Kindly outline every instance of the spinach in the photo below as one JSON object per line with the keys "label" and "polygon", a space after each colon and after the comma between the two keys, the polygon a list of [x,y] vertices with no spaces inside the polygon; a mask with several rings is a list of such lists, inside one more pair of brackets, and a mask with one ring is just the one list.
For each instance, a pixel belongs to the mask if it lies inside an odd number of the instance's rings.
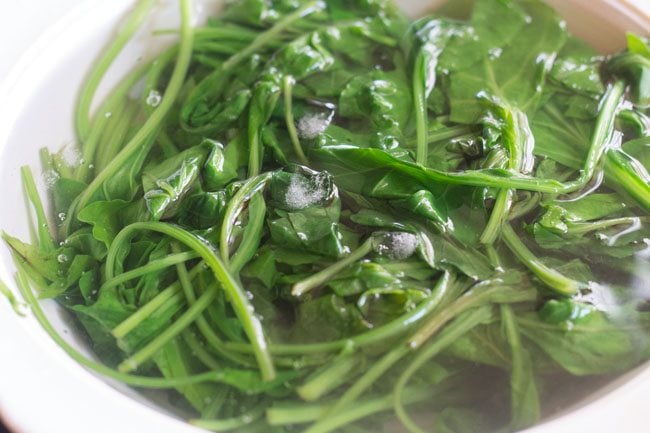
{"label": "spinach", "polygon": [[[645,292],[650,202],[649,44],[645,38],[630,34],[626,51],[603,57],[569,34],[561,18],[541,0],[460,0],[412,23],[388,0],[236,0],[227,2],[222,14],[195,28],[190,25],[190,0],[179,0],[182,18],[179,42],[129,73],[91,115],[96,90],[108,67],[141,23],[152,2],[139,3],[82,90],[75,119],[82,162],[68,163],[61,152],[41,151],[51,209],[41,200],[30,168],[21,168],[30,224],[30,243],[2,233],[17,266],[16,283],[28,307],[50,336],[74,359],[93,371],[134,387],[162,389],[171,405],[196,418],[191,424],[220,431],[374,432],[399,421],[411,432],[421,432],[420,419],[440,432],[509,431],[530,427],[547,411],[562,388],[549,381],[622,372],[650,359],[650,323]],[[56,300],[78,324],[101,363],[83,356],[56,332],[35,296]],[[0,291],[18,312],[27,313],[8,285],[0,282]]]}

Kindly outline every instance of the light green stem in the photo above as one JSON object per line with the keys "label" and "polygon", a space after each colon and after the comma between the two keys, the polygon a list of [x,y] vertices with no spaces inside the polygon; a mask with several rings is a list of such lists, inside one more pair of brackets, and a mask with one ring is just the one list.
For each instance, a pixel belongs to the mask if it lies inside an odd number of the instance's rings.
{"label": "light green stem", "polygon": [[509,248],[522,263],[545,284],[560,295],[569,296],[576,294],[582,288],[586,286],[584,284],[569,278],[560,273],[554,269],[545,265],[527,248],[512,228],[508,222],[502,226],[502,233],[503,239]]}
{"label": "light green stem", "polygon": [[173,254],[161,259],[155,260],[143,266],[113,277],[101,285],[99,292],[117,286],[126,282],[127,281],[141,277],[148,274],[160,271],[171,266],[197,258],[197,254],[192,252],[182,252],[184,253]]}
{"label": "light green stem", "polygon": [[285,76],[283,80],[283,87],[285,111],[285,121],[294,150],[300,163],[307,166],[309,162],[302,148],[295,124],[295,121],[293,113],[293,100],[292,91],[295,80],[290,76]]}
{"label": "light green stem", "polygon": [[104,170],[97,175],[71,207],[68,217],[75,218],[79,210],[84,208],[93,198],[105,182],[115,174],[153,135],[157,133],[163,121],[173,106],[181,89],[191,61],[193,38],[193,30],[190,20],[191,0],[180,0],[182,17],[180,46],[176,63],[167,88],[160,104],[147,120],[143,126]]}
{"label": "light green stem", "polygon": [[219,245],[221,258],[226,265],[230,267],[230,250],[229,246],[231,241],[231,235],[238,217],[242,210],[246,201],[250,200],[251,197],[266,186],[272,175],[271,173],[264,173],[247,180],[239,189],[229,202],[225,212],[220,235],[220,243]]}
{"label": "light green stem", "polygon": [[313,275],[295,284],[292,288],[291,292],[293,296],[298,297],[302,296],[309,291],[322,285],[335,276],[344,269],[354,263],[360,260],[371,252],[373,248],[373,242],[372,238],[370,238],[348,256]]}
{"label": "light green stem", "polygon": [[29,166],[23,166],[21,169],[21,174],[23,183],[27,196],[33,207],[36,215],[36,222],[37,226],[36,230],[38,235],[40,250],[46,253],[54,251],[56,247],[54,241],[47,218],[44,207],[37,189],[31,170]]}
{"label": "light green stem", "polygon": [[414,110],[416,118],[416,135],[417,139],[416,158],[416,162],[422,166],[426,166],[428,161],[428,119],[427,104],[425,92],[424,74],[422,70],[426,67],[425,63],[425,57],[421,52],[416,57],[413,74],[413,92],[415,108]]}
{"label": "light green stem", "polygon": [[216,279],[224,290],[252,345],[263,379],[269,381],[275,378],[276,374],[272,359],[268,349],[268,345],[260,319],[254,313],[254,309],[246,295],[244,290],[233,276],[228,272],[227,268],[210,246],[191,233],[177,226],[158,222],[138,222],[125,227],[116,237],[109,250],[106,261],[106,269],[113,269],[119,248],[139,231],[154,231],[173,238],[198,254],[211,269]]}
{"label": "light green stem", "polygon": [[[180,292],[181,288],[181,282],[176,282],[171,285],[162,291],[147,303],[113,329],[111,333],[117,339],[122,338],[128,334],[147,318],[160,309],[167,305],[183,301],[183,297]],[[190,271],[190,277],[193,279],[199,272],[204,270],[202,261]]]}
{"label": "light green stem", "polygon": [[24,271],[19,268],[17,276],[18,286],[26,302],[30,307],[34,316],[45,331],[60,348],[74,360],[85,367],[97,373],[117,381],[136,387],[155,389],[168,389],[206,382],[213,382],[218,383],[223,382],[224,373],[219,371],[203,373],[184,377],[166,378],[140,376],[123,373],[89,359],[74,348],[57,332],[48,319],[32,291]]}
{"label": "light green stem", "polygon": [[[345,339],[329,342],[306,344],[288,344],[284,345],[274,344],[269,347],[271,353],[281,355],[319,354],[341,350],[347,346],[361,348],[399,336],[411,329],[425,318],[437,307],[448,292],[453,279],[450,273],[445,272],[432,290],[432,294],[412,311],[386,324],[373,329],[362,334]],[[246,353],[253,351],[250,345],[235,343],[227,343],[226,348]]]}
{"label": "light green stem", "polygon": [[213,285],[211,288],[202,295],[188,310],[175,320],[171,325],[158,335],[149,343],[133,355],[122,362],[118,367],[119,371],[126,373],[136,370],[141,365],[152,357],[170,341],[182,332],[193,323],[200,314],[213,302],[217,295],[217,290]]}
{"label": "light green stem", "polygon": [[76,126],[78,139],[82,142],[86,142],[91,130],[90,112],[92,103],[98,87],[106,73],[118,55],[140,27],[145,18],[154,4],[156,0],[139,0],[139,1],[122,26],[120,31],[112,41],[105,52],[96,63],[87,80],[80,94],[79,100],[76,109]]}
{"label": "light green stem", "polygon": [[393,402],[396,414],[402,423],[413,433],[427,433],[419,427],[406,411],[404,402],[406,385],[415,373],[425,364],[451,344],[468,332],[473,328],[486,321],[492,316],[491,306],[487,306],[467,313],[459,317],[447,328],[429,345],[417,354],[408,366],[401,374],[394,388],[393,395]]}

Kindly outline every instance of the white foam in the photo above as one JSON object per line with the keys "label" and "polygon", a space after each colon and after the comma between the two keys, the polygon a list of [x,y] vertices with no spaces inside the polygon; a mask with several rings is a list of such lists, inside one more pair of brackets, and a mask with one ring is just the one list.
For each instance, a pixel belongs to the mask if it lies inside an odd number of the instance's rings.
{"label": "white foam", "polygon": [[52,169],[43,172],[42,177],[43,175],[43,180],[47,188],[53,188],[56,183],[60,177],[59,173],[56,171]]}
{"label": "white foam", "polygon": [[393,259],[400,260],[408,258],[415,252],[418,245],[418,240],[416,236],[410,233],[404,232],[392,232],[384,235],[381,243],[377,247],[377,251],[379,254],[387,256]]}
{"label": "white foam", "polygon": [[299,210],[307,208],[327,198],[328,194],[327,188],[324,184],[324,179],[319,179],[312,183],[309,182],[301,176],[295,175],[292,177],[287,190],[286,197],[286,202],[289,207],[294,210]]}
{"label": "white foam", "polygon": [[308,114],[299,119],[296,126],[300,138],[309,139],[313,139],[326,130],[331,121],[331,115],[327,115],[323,113],[314,114]]}
{"label": "white foam", "polygon": [[76,145],[72,144],[67,144],[64,148],[61,154],[63,160],[67,165],[71,167],[75,167],[79,166],[82,162],[82,156],[79,150]]}

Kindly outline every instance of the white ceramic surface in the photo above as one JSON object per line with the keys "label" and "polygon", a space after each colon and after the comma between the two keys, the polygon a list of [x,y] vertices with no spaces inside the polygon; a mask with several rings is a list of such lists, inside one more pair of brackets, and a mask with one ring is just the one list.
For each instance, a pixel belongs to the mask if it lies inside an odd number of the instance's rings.
{"label": "white ceramic surface", "polygon": [[[108,40],[118,20],[133,2],[129,0],[25,0],[5,3],[0,19],[0,82],[4,79],[4,85],[0,85],[0,228],[20,237],[28,237],[18,171],[20,165],[29,163],[37,169],[37,149],[45,145],[55,150],[72,139],[72,111],[75,93],[102,44]],[[20,433],[189,433],[200,431],[169,416],[119,384],[109,384],[76,364],[51,341],[32,317],[22,319],[14,315],[4,299],[0,299],[0,412],[7,423]],[[586,402],[578,403],[577,409],[533,429],[529,433],[609,432],[628,433],[647,431],[646,401],[650,393],[650,367],[640,367]],[[609,0],[548,0],[565,14],[572,30],[606,52],[621,47],[625,29],[647,33],[650,29],[650,1],[634,0],[639,9],[634,10],[628,2]],[[150,54],[145,30],[119,61],[108,80],[113,82],[134,64],[138,57]],[[0,278],[9,282],[12,269],[6,249],[0,247]],[[169,20],[175,0],[160,0],[166,11],[153,19],[149,29]],[[403,0],[402,4],[415,14],[432,7],[435,1]],[[47,302],[48,313],[65,336],[75,342],[53,305]],[[18,56],[38,35],[40,40],[17,62]],[[219,0],[204,0],[208,8],[214,8]],[[72,9],[61,22],[60,17],[68,9]],[[649,14],[638,13],[642,7]],[[46,31],[42,29],[57,23]],[[14,71],[7,77],[10,67]]]}

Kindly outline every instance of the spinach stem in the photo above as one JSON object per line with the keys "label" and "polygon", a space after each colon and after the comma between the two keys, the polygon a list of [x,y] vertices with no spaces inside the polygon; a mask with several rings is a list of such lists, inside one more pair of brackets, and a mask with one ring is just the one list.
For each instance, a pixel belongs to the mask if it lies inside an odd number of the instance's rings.
{"label": "spinach stem", "polygon": [[[272,344],[269,349],[271,353],[280,355],[317,354],[336,351],[344,348],[348,345],[358,348],[363,348],[403,334],[426,318],[440,303],[443,298],[447,295],[454,280],[451,273],[445,272],[434,287],[430,296],[413,310],[398,318],[388,323],[361,334],[345,339],[329,342],[305,344]],[[226,347],[243,352],[249,352],[253,349],[248,345],[237,343],[226,343]]]}
{"label": "spinach stem", "polygon": [[541,416],[540,410],[539,396],[534,378],[529,354],[523,346],[519,329],[516,320],[516,316],[509,305],[501,305],[500,309],[501,315],[501,320],[505,335],[511,350],[512,367],[511,372],[511,424],[513,428],[520,429],[533,424],[537,422]]}
{"label": "spinach stem", "polygon": [[219,245],[221,258],[226,265],[230,267],[230,250],[231,236],[238,217],[244,208],[246,202],[259,191],[266,187],[267,183],[271,179],[272,173],[263,173],[245,181],[229,202],[224,215],[220,235],[220,241]]}
{"label": "spinach stem", "polygon": [[192,330],[188,329],[182,333],[183,339],[191,351],[191,353],[196,355],[197,359],[202,363],[210,370],[217,370],[221,368],[220,362],[210,354],[208,350],[204,347],[204,343],[199,340]]}
{"label": "spinach stem", "polygon": [[378,380],[400,360],[410,353],[409,349],[405,344],[400,344],[388,352],[376,362],[352,385],[347,389],[326,414],[322,416],[314,426],[315,427],[321,424],[327,424],[336,413],[343,410],[345,407],[349,407],[369,388]]}
{"label": "spinach stem", "polygon": [[393,394],[393,403],[396,414],[404,426],[413,433],[426,433],[417,424],[406,411],[404,403],[404,392],[409,381],[416,372],[425,364],[455,341],[477,326],[489,320],[492,316],[492,308],[488,305],[466,312],[458,317],[434,340],[429,345],[419,352],[406,368],[400,375],[394,387]]}
{"label": "spinach stem", "polygon": [[55,343],[72,359],[83,366],[95,372],[128,385],[142,388],[157,389],[167,389],[207,382],[224,383],[225,372],[221,371],[208,372],[189,376],[170,378],[140,376],[123,373],[87,358],[68,343],[56,330],[46,316],[40,304],[33,293],[24,270],[19,266],[17,274],[17,283],[23,297],[40,325]]}
{"label": "spinach stem", "polygon": [[359,247],[348,256],[322,270],[299,282],[293,285],[291,292],[293,296],[298,297],[302,296],[306,293],[315,288],[320,287],[344,269],[354,263],[360,260],[367,255],[373,250],[373,239],[369,238]]}
{"label": "spinach stem", "polygon": [[[98,125],[92,129],[87,144],[88,146],[91,141],[91,137],[95,135],[100,136],[97,152],[94,159],[94,170],[103,170],[115,154],[117,154],[124,143],[130,130],[132,121],[138,111],[138,107],[130,106],[126,104],[126,97],[123,98],[110,113],[110,119],[106,120],[107,125]],[[79,166],[76,177],[78,179],[84,179],[89,173],[81,173],[83,164]],[[88,172],[92,171],[88,165]]]}
{"label": "spinach stem", "polygon": [[167,88],[160,104],[141,128],[115,157],[104,170],[98,173],[71,208],[68,217],[75,218],[79,210],[84,208],[93,198],[105,181],[116,174],[119,169],[156,134],[165,118],[173,106],[183,84],[191,59],[193,40],[193,30],[190,20],[191,0],[180,0],[182,21],[181,26],[181,41],[177,59]]}
{"label": "spinach stem", "polygon": [[[117,123],[119,118],[123,117],[123,122],[130,126],[131,118],[126,118],[121,113],[124,109],[124,103],[128,93],[133,87],[144,75],[154,61],[142,64],[127,75],[116,87],[98,109],[96,117],[82,147],[82,157],[74,178],[85,183],[91,172],[99,172],[108,164],[119,150],[119,146],[123,144],[120,139],[122,134],[109,134],[108,125]],[[132,108],[127,110],[133,116],[137,110]],[[101,142],[104,135],[109,144]],[[98,164],[101,155],[103,164]],[[94,170],[90,169],[94,165]]]}
{"label": "spinach stem", "polygon": [[564,183],[553,179],[543,179],[523,175],[513,170],[494,169],[468,170],[461,172],[447,172],[425,167],[421,165],[396,158],[379,149],[361,148],[350,145],[327,145],[315,150],[314,155],[322,157],[318,162],[322,165],[327,165],[329,157],[333,159],[337,165],[347,165],[354,170],[358,170],[358,164],[362,164],[369,172],[378,164],[390,168],[395,174],[402,174],[420,181],[425,185],[437,186],[438,183],[472,186],[484,188],[489,187],[509,189],[517,189],[555,194],[560,194],[573,192],[585,186],[593,176],[601,156],[609,142],[613,132],[616,111],[622,100],[625,87],[624,82],[617,82],[608,89],[601,102],[601,109],[591,143],[589,152],[579,176],[576,180]]}
{"label": "spinach stem", "polygon": [[413,74],[413,94],[415,107],[417,144],[416,153],[416,161],[419,165],[426,166],[428,161],[428,114],[425,90],[426,85],[425,80],[426,57],[420,51],[416,57]]}
{"label": "spinach stem", "polygon": [[216,420],[206,419],[193,419],[188,422],[197,427],[210,431],[221,432],[230,431],[243,428],[244,427],[263,417],[266,409],[266,404],[262,403],[257,405],[257,406],[241,415],[232,418]]}
{"label": "spinach stem", "polygon": [[[534,161],[533,150],[534,144],[533,135],[530,129],[526,115],[519,110],[507,107],[499,107],[504,121],[503,140],[508,151],[508,157],[507,168],[515,172],[529,172],[533,167]],[[496,200],[486,227],[480,237],[480,242],[484,244],[492,244],[496,241],[501,227],[507,220],[513,201],[514,191],[510,189],[500,189],[497,194]]]}
{"label": "spinach stem", "polygon": [[300,163],[308,166],[309,162],[302,148],[295,124],[295,121],[293,113],[293,102],[292,91],[295,81],[292,77],[287,75],[283,79],[283,85],[285,116],[285,120],[288,132],[293,145],[294,151],[296,154]]}
{"label": "spinach stem", "polygon": [[[95,67],[91,72],[80,94],[76,110],[76,126],[78,139],[82,142],[86,141],[91,131],[91,124],[90,117],[91,105],[98,87],[107,71],[113,63],[115,59],[140,27],[156,0],[139,0],[137,4],[126,20],[118,34],[97,62]],[[100,116],[104,113],[99,112]]]}
{"label": "spinach stem", "polygon": [[276,375],[275,369],[260,319],[254,314],[254,310],[243,289],[237,281],[228,271],[224,264],[208,245],[191,233],[179,227],[164,223],[156,222],[138,222],[125,227],[116,237],[108,252],[106,263],[108,269],[113,268],[118,250],[122,244],[126,242],[139,231],[154,231],[173,238],[197,253],[211,269],[216,279],[220,283],[241,323],[244,330],[254,348],[254,353],[258,363],[262,377],[266,382],[274,379]]}
{"label": "spinach stem", "polygon": [[480,238],[480,243],[489,245],[494,243],[498,236],[501,227],[506,219],[513,202],[513,190],[507,189],[502,189],[497,192],[497,194],[493,209],[487,224]]}
{"label": "spinach stem", "polygon": [[566,234],[571,235],[581,235],[598,230],[608,229],[615,226],[626,225],[633,227],[643,223],[650,223],[650,217],[622,217],[620,218],[616,218],[592,222],[578,223],[572,223],[567,226]]}
{"label": "spinach stem", "polygon": [[[119,339],[124,337],[134,329],[148,317],[169,302],[182,302],[183,297],[180,291],[181,283],[177,281],[162,291],[147,303],[126,319],[114,328],[111,332],[114,337]],[[200,272],[204,270],[204,266],[202,261],[189,272],[192,279]]]}
{"label": "spinach stem", "polygon": [[554,269],[550,268],[542,263],[524,244],[514,231],[509,223],[503,225],[501,230],[503,239],[509,248],[521,262],[543,282],[550,288],[561,295],[570,296],[579,292],[579,290],[585,286],[584,284],[569,278],[563,275]]}
{"label": "spinach stem", "polygon": [[100,292],[119,285],[127,281],[141,277],[148,274],[163,270],[178,263],[182,263],[197,258],[197,254],[192,252],[181,252],[183,253],[173,254],[157,260],[152,261],[143,266],[123,273],[108,279],[102,285],[99,290]]}
{"label": "spinach stem", "polygon": [[124,373],[127,373],[137,369],[141,365],[152,357],[170,341],[182,332],[193,323],[198,316],[213,302],[217,295],[217,289],[213,286],[204,294],[167,328],[158,335],[149,343],[133,355],[126,359],[118,366],[118,370]]}
{"label": "spinach stem", "polygon": [[[204,316],[199,316],[196,320],[196,327],[209,345],[215,352],[232,361],[239,364],[249,366],[253,366],[246,357],[231,352],[224,348],[224,343],[220,337],[216,334]],[[177,274],[188,305],[193,305],[196,301],[196,295],[194,291],[192,282],[193,278],[192,273],[194,269],[188,273],[184,263],[179,263],[177,266]],[[203,263],[196,266],[205,267]],[[172,248],[176,248],[175,244],[172,244]]]}
{"label": "spinach stem", "polygon": [[364,357],[359,354],[351,353],[353,354],[345,354],[330,362],[322,371],[318,371],[315,375],[307,379],[308,380],[295,390],[301,398],[306,401],[315,401],[345,383],[349,376],[363,366]]}
{"label": "spinach stem", "polygon": [[257,35],[248,47],[229,58],[226,62],[223,63],[222,69],[227,70],[234,67],[257,51],[265,45],[273,41],[292,24],[297,20],[311,14],[321,10],[324,4],[316,0],[305,3],[298,9],[285,17],[268,30]]}
{"label": "spinach stem", "polygon": [[256,193],[250,199],[248,210],[248,221],[240,244],[231,259],[230,269],[233,274],[238,275],[242,268],[247,264],[257,251],[265,225],[266,207],[264,199],[261,193]]}
{"label": "spinach stem", "polygon": [[47,253],[52,252],[56,249],[55,244],[47,217],[45,211],[44,207],[37,189],[30,166],[21,166],[21,175],[23,184],[29,200],[34,210],[36,217],[36,231],[38,235],[39,244],[41,251]]}
{"label": "spinach stem", "polygon": [[302,424],[317,420],[326,413],[332,405],[320,403],[305,404],[301,403],[292,405],[284,404],[276,404],[267,409],[266,414],[266,419],[269,424],[273,426],[282,426],[287,425]]}
{"label": "spinach stem", "polygon": [[532,288],[525,290],[519,287],[514,288],[504,285],[503,280],[498,277],[492,280],[487,280],[478,284],[471,290],[460,297],[450,304],[445,306],[439,313],[433,316],[408,339],[407,346],[413,350],[420,347],[431,338],[451,320],[460,314],[489,302],[498,304],[505,303],[512,303],[532,301],[537,298],[537,291]]}
{"label": "spinach stem", "polygon": [[18,300],[12,290],[0,279],[0,294],[4,296],[7,299],[15,313],[21,316],[26,316],[26,311],[27,305]]}
{"label": "spinach stem", "polygon": [[475,133],[475,129],[471,126],[463,125],[458,125],[454,126],[448,127],[442,129],[438,129],[428,132],[427,140],[429,144],[434,144],[439,142],[446,141],[462,137],[469,134]]}
{"label": "spinach stem", "polygon": [[[337,430],[338,428],[367,417],[374,414],[389,410],[393,407],[392,395],[388,395],[361,402],[349,407],[331,414],[326,418],[319,421],[300,433],[326,433]],[[432,391],[426,387],[419,387],[417,388],[409,388],[406,393],[405,403],[410,404],[426,400],[431,397]]]}
{"label": "spinach stem", "polygon": [[613,148],[607,151],[606,156],[605,170],[609,180],[613,181],[617,187],[621,189],[635,200],[643,210],[650,213],[650,175],[645,167],[637,160],[622,150]]}

